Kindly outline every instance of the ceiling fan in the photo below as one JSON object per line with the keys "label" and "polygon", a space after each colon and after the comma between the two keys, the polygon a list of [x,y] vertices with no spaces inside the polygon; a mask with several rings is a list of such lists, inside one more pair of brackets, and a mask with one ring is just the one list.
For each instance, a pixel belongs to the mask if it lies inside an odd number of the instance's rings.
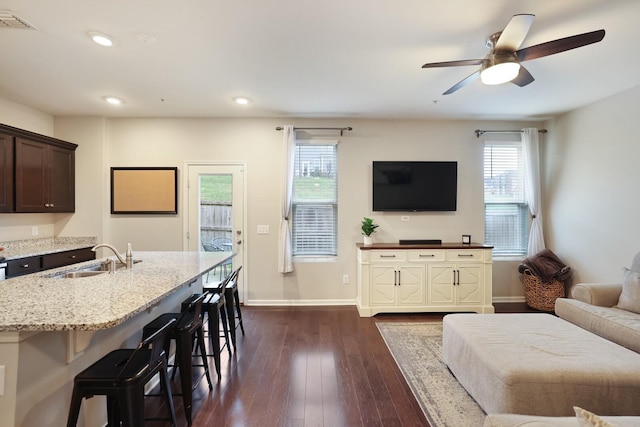
{"label": "ceiling fan", "polygon": [[511,19],[502,32],[494,33],[486,39],[486,46],[491,52],[481,59],[450,61],[423,64],[422,68],[430,68],[460,66],[481,65],[480,69],[459,82],[442,94],[449,95],[471,82],[480,76],[484,84],[492,85],[505,83],[509,81],[521,87],[525,86],[534,81],[533,77],[520,63],[529,60],[551,55],[598,42],[604,38],[605,33],[604,29],[567,37],[524,48],[519,49],[527,34],[536,15],[530,14],[516,14]]}

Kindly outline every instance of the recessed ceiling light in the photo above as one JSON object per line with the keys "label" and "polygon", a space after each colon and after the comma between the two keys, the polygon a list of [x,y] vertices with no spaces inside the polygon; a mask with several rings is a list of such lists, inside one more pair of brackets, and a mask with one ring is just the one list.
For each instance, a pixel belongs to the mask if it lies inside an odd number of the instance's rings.
{"label": "recessed ceiling light", "polygon": [[115,44],[115,40],[110,36],[106,34],[97,32],[89,32],[88,34],[94,42],[102,46],[109,47],[113,46]]}
{"label": "recessed ceiling light", "polygon": [[247,105],[252,101],[248,98],[244,97],[236,97],[232,100],[238,104],[243,105]]}
{"label": "recessed ceiling light", "polygon": [[111,96],[107,96],[103,97],[103,99],[110,104],[115,105],[119,105],[123,103],[123,100],[119,98]]}

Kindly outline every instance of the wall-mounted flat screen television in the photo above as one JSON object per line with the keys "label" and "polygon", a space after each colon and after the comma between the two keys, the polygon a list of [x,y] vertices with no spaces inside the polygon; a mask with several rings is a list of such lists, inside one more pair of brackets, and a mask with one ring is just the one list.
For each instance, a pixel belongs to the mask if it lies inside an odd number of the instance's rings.
{"label": "wall-mounted flat screen television", "polygon": [[457,161],[373,161],[373,211],[456,211],[457,201]]}

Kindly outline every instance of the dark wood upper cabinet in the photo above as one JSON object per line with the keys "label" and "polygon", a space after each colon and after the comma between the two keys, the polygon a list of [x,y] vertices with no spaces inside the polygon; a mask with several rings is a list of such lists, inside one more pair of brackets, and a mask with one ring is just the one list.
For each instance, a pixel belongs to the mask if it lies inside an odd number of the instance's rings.
{"label": "dark wood upper cabinet", "polygon": [[12,183],[4,185],[13,191],[10,198],[12,206],[4,210],[0,199],[0,212],[34,213],[39,212],[75,212],[75,150],[78,145],[0,124],[0,132],[5,131],[11,141],[11,150],[9,162],[12,166],[11,175]]}
{"label": "dark wood upper cabinet", "polygon": [[10,212],[14,211],[14,170],[13,166],[14,140],[13,136],[4,133],[0,133],[0,212]]}

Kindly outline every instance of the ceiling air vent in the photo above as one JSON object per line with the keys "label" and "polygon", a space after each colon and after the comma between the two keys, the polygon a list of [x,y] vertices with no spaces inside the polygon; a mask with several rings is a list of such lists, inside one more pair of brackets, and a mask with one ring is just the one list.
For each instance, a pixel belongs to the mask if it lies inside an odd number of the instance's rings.
{"label": "ceiling air vent", "polygon": [[31,29],[35,30],[36,28],[32,25],[22,18],[14,14],[13,12],[4,10],[0,10],[0,29]]}

